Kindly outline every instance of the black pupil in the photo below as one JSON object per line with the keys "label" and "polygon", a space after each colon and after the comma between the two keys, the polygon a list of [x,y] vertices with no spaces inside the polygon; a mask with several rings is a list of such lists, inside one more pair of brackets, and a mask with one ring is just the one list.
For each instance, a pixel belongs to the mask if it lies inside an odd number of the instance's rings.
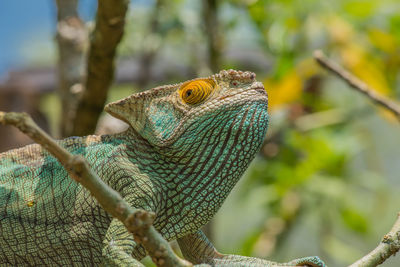
{"label": "black pupil", "polygon": [[188,97],[192,94],[192,90],[188,90],[187,92],[186,90],[186,97]]}

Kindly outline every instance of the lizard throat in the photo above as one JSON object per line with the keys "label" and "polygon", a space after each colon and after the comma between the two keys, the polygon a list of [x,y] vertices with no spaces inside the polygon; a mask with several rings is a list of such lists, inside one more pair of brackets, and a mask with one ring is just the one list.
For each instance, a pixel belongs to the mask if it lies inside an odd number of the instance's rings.
{"label": "lizard throat", "polygon": [[[220,207],[232,189],[257,153],[263,141],[266,132],[268,117],[265,106],[259,103],[254,103],[244,108],[241,113],[234,116],[227,116],[224,124],[215,122],[214,127],[206,127],[202,136],[201,141],[189,146],[189,151],[180,150],[173,155],[181,157],[181,161],[175,165],[171,174],[166,181],[165,201],[161,209],[162,213],[157,215],[155,225],[166,238],[175,238],[183,235],[199,228],[210,220]],[[182,228],[188,230],[182,232]]]}

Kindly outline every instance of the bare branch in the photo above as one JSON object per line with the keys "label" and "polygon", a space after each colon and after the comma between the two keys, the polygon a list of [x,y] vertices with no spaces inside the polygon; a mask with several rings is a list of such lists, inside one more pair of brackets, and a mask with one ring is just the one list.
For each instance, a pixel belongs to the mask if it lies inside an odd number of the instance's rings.
{"label": "bare branch", "polygon": [[[153,78],[151,74],[152,69],[152,65],[162,44],[154,41],[152,45],[147,44],[149,43],[147,40],[143,52],[139,59],[140,69],[139,67],[138,76],[139,78],[137,84],[140,90],[143,90],[145,87]],[[161,35],[160,26],[160,13],[164,12],[163,7],[165,4],[165,0],[156,0],[156,1],[150,15],[150,23],[149,28],[146,33],[146,38],[150,38],[157,35]],[[159,43],[155,45],[155,43]]]}
{"label": "bare branch", "polygon": [[400,249],[400,213],[399,213],[396,221],[389,233],[384,236],[380,244],[372,251],[356,262],[348,267],[372,267],[377,266],[381,264],[391,256],[396,254]]}
{"label": "bare branch", "polygon": [[114,73],[114,59],[117,46],[122,38],[125,22],[125,16],[128,8],[129,0],[99,0],[95,29],[91,37],[91,41],[88,59],[87,74],[87,78],[83,94],[78,106],[73,124],[73,129],[72,134],[80,136],[89,134],[94,132],[99,116],[103,109],[106,99],[108,90],[112,82]]}
{"label": "bare branch", "polygon": [[354,89],[370,98],[375,103],[385,108],[391,112],[400,120],[400,105],[385,97],[377,93],[376,90],[372,90],[369,86],[359,79],[350,73],[334,62],[328,59],[323,53],[323,52],[318,50],[314,52],[314,58],[321,66],[330,71],[350,85]]}
{"label": "bare branch", "polygon": [[72,179],[80,183],[95,197],[103,208],[113,216],[122,221],[129,232],[133,233],[135,241],[143,245],[157,266],[192,266],[192,264],[176,256],[168,243],[157,231],[152,225],[155,215],[154,213],[132,208],[117,192],[104,183],[98,175],[91,170],[85,158],[80,155],[73,155],[55,141],[35,124],[29,115],[25,113],[16,113],[12,112],[6,113],[0,111],[0,123],[13,125],[26,134],[56,157],[68,172]]}
{"label": "bare branch", "polygon": [[85,27],[78,14],[78,0],[56,0],[57,8],[57,32],[56,36],[58,47],[58,67],[59,85],[58,91],[62,104],[62,113],[60,127],[61,136],[68,136],[72,134],[73,123],[80,93],[83,91],[82,78],[83,78],[84,60],[83,56],[85,47],[87,40],[87,33]]}
{"label": "bare branch", "polygon": [[219,22],[218,17],[218,2],[220,1],[214,0],[204,0],[203,2],[202,13],[204,25],[205,33],[207,37],[208,61],[208,66],[213,73],[215,73],[219,71],[221,63],[221,53],[223,42],[220,32]]}

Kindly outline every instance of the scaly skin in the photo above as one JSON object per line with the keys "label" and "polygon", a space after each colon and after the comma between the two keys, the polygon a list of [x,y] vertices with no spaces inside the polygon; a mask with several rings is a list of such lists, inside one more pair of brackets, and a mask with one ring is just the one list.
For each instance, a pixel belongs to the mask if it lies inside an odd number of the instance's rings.
{"label": "scaly skin", "polygon": [[[78,137],[68,138],[58,142],[72,153],[84,155],[90,166],[106,183],[119,192],[134,207],[156,212],[154,227],[168,240],[177,239],[186,258],[205,266],[278,266],[279,264],[264,260],[232,255],[221,255],[199,230],[217,211],[229,193],[258,151],[263,141],[268,126],[267,96],[262,84],[256,81],[254,73],[229,70],[194,82],[159,87],[110,104],[105,108],[109,113],[129,123],[131,127],[125,132],[113,135]],[[0,154],[0,266],[70,265],[89,266],[102,264],[113,266],[142,266],[139,261],[145,256],[144,249],[136,243],[120,222],[108,215],[81,185],[71,180],[62,165],[38,145],[29,146]],[[317,257],[294,260],[285,266],[325,266]]]}

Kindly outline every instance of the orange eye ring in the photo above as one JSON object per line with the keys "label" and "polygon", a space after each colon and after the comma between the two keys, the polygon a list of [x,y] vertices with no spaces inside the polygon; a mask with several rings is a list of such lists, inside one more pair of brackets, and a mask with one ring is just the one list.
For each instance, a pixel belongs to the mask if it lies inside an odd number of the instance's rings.
{"label": "orange eye ring", "polygon": [[180,87],[179,92],[180,95],[184,102],[191,105],[197,104],[203,102],[211,93],[215,88],[216,85],[213,79],[199,79],[198,80],[190,81],[185,83]]}

